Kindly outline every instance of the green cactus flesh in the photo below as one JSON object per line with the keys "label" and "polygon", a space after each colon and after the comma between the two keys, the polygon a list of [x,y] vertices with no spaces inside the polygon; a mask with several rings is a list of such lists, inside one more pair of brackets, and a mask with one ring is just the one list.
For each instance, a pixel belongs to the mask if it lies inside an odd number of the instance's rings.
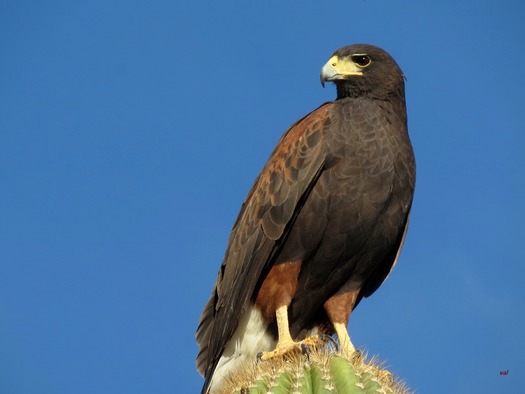
{"label": "green cactus flesh", "polygon": [[286,359],[276,359],[268,361],[255,362],[241,370],[235,371],[225,382],[220,394],[358,394],[381,393],[408,394],[409,390],[400,382],[395,380],[391,373],[381,367],[375,360],[367,361],[359,351],[350,357],[327,350],[316,350],[307,356],[296,354]]}

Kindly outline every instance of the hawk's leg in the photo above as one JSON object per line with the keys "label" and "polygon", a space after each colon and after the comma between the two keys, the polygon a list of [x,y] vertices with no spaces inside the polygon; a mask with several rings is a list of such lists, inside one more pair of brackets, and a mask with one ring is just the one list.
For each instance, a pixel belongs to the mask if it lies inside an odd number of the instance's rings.
{"label": "hawk's leg", "polygon": [[356,350],[353,344],[350,339],[346,325],[342,323],[333,323],[334,329],[338,338],[339,344],[341,351],[349,355],[353,354]]}
{"label": "hawk's leg", "polygon": [[316,336],[308,338],[300,342],[295,342],[291,336],[289,327],[288,312],[288,308],[296,291],[298,278],[302,262],[301,260],[297,260],[278,264],[272,267],[262,284],[257,295],[255,305],[261,312],[266,321],[270,322],[276,319],[278,334],[278,343],[273,351],[261,353],[257,356],[261,360],[266,360],[278,357],[282,357],[289,354],[302,351],[304,345],[308,347],[323,344],[323,340]]}
{"label": "hawk's leg", "polygon": [[350,339],[347,328],[348,321],[358,296],[360,289],[352,291],[347,291],[349,292],[341,291],[333,296],[325,302],[324,307],[326,311],[338,338],[341,352],[350,357],[356,350]]}

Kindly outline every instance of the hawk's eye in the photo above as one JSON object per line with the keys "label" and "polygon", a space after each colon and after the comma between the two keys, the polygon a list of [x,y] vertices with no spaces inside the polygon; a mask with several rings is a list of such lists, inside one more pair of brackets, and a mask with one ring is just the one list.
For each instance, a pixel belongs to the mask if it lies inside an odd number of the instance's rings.
{"label": "hawk's eye", "polygon": [[370,57],[367,55],[353,55],[352,58],[353,62],[358,66],[363,68],[368,66],[369,64],[370,66],[371,61]]}

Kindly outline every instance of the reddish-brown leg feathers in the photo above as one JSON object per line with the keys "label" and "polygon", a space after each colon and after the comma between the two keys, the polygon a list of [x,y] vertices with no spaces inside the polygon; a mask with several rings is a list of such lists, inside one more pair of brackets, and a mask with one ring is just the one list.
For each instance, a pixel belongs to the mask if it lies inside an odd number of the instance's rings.
{"label": "reddish-brown leg feathers", "polygon": [[279,307],[289,305],[296,291],[298,280],[298,275],[302,264],[301,260],[293,262],[285,263],[273,266],[263,282],[256,299],[255,305],[261,312],[264,318],[268,321],[274,321],[276,312]]}

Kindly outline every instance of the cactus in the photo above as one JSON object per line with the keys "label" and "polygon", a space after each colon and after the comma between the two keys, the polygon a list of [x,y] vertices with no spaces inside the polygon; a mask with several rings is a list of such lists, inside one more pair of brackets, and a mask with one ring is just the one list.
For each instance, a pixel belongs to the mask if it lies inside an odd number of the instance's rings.
{"label": "cactus", "polygon": [[308,355],[295,354],[285,359],[274,359],[270,361],[260,361],[246,366],[241,370],[235,371],[224,383],[221,394],[326,394],[358,394],[379,393],[408,394],[409,391],[402,382],[397,381],[390,372],[381,368],[380,364],[374,359],[367,361],[360,351],[355,352],[352,356],[348,357],[343,354],[325,349],[312,350]]}

